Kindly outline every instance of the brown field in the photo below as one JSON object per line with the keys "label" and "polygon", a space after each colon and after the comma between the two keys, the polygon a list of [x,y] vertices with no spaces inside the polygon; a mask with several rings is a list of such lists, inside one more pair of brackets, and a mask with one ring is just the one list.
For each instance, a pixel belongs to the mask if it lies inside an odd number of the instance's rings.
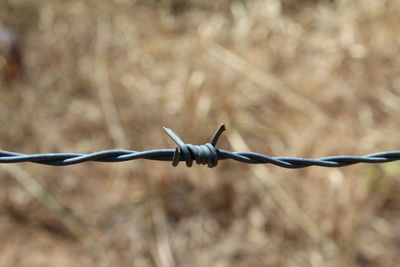
{"label": "brown field", "polygon": [[[400,1],[384,0],[365,0],[301,1],[289,0],[209,1],[191,0],[106,1],[2,0],[0,4],[0,22],[15,32],[23,55],[24,67],[19,76],[0,78],[0,146],[2,150],[24,153],[76,152],[86,153],[117,148],[139,150],[176,147],[160,127],[171,127],[187,143],[200,144],[208,141],[218,124],[224,122],[228,127],[218,144],[219,148],[234,151],[247,150],[274,156],[290,156],[314,158],[336,155],[360,155],[389,150],[399,150],[400,86]],[[86,163],[65,167],[52,167],[30,163],[0,164],[0,266],[191,266],[238,266],[242,267],[269,266],[396,266],[400,252],[400,163],[377,164],[359,164],[343,168],[314,167],[292,170],[270,165],[248,165],[234,161],[221,161],[216,169],[198,165],[188,169],[183,162],[175,169],[167,162],[138,160],[122,163]]]}

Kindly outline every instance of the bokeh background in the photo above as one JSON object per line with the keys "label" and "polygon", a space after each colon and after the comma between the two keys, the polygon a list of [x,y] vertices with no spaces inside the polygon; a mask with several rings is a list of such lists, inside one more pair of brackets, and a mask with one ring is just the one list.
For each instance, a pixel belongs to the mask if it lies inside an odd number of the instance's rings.
{"label": "bokeh background", "polygon": [[[118,148],[140,150],[175,147],[162,130],[162,126],[172,127],[187,143],[202,144],[208,140],[220,122],[224,122],[228,129],[217,146],[232,151],[249,150],[273,156],[320,157],[334,155],[361,155],[380,151],[399,150],[400,82],[400,1],[382,0],[303,0],[203,1],[199,0],[119,1],[1,0],[0,5],[0,112],[0,147],[4,150],[26,153],[77,152],[85,153]],[[248,165],[232,161],[221,162],[214,170],[199,165],[189,169],[182,162],[176,169],[166,162],[138,160],[124,163],[87,163],[65,167],[52,167],[29,163],[0,165],[0,266],[241,266],[396,266],[400,249],[400,166],[397,162],[377,165],[360,164],[343,168],[312,168],[289,170],[267,165]]]}

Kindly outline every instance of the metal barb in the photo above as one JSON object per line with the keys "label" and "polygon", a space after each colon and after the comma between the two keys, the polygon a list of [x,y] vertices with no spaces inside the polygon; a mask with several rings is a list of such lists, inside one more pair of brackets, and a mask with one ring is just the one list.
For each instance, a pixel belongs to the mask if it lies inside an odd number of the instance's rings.
{"label": "metal barb", "polygon": [[180,152],[178,148],[175,148],[174,155],[173,153],[172,165],[175,167],[179,164],[180,160]]}
{"label": "metal barb", "polygon": [[217,166],[218,162],[218,158],[217,151],[215,148],[217,142],[221,135],[226,129],[224,124],[220,124],[220,125],[214,134],[209,144],[202,145],[200,146],[188,145],[183,142],[181,138],[170,129],[163,126],[164,131],[168,134],[167,135],[180,147],[175,149],[172,160],[172,164],[175,168],[181,160],[182,153],[187,166],[190,167],[193,165],[193,159],[195,159],[197,163],[203,164],[207,164],[211,168]]}
{"label": "metal barb", "polygon": [[225,125],[224,124],[220,124],[217,130],[214,134],[212,138],[211,139],[210,143],[215,147],[217,142],[221,135],[226,129]]}
{"label": "metal barb", "polygon": [[173,132],[174,131],[168,128],[164,127],[163,128],[164,130],[168,135],[179,147],[179,149],[176,148],[174,152],[173,157],[172,164],[174,167],[178,165],[180,161],[182,152],[186,155],[185,160],[188,167],[192,167],[192,163],[189,150],[188,149],[186,146],[186,144],[182,141],[180,137]]}

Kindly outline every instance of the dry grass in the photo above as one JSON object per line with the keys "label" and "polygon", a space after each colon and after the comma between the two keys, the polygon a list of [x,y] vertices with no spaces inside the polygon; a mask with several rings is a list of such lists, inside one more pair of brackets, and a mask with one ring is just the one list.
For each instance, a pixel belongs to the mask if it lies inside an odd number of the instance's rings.
{"label": "dry grass", "polygon": [[[68,152],[88,152],[117,148],[140,150],[173,147],[160,126],[172,127],[187,142],[199,144],[207,140],[220,122],[227,123],[228,131],[218,146],[230,150],[247,149],[270,155],[308,157],[370,153],[399,149],[398,120],[400,113],[400,29],[398,25],[400,2],[387,0],[345,1],[258,1],[140,1],[5,1],[0,2],[0,21],[14,29],[20,38],[25,57],[26,77],[22,80],[0,82],[0,145],[2,149],[27,153]],[[67,167],[51,167],[29,164],[0,166],[1,187],[0,202],[0,266],[7,266],[372,266],[395,266],[400,252],[400,164],[362,165],[332,169],[315,167],[299,170],[288,170],[273,166],[250,166],[231,161],[223,162],[214,170],[196,166],[189,170],[183,164],[174,169],[168,163],[139,161],[116,164],[88,163]]]}

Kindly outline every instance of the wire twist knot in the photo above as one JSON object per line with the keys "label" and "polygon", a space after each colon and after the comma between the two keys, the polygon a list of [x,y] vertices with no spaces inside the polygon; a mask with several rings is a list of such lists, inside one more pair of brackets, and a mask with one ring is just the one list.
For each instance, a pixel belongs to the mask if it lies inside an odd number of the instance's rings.
{"label": "wire twist knot", "polygon": [[178,165],[181,160],[185,160],[187,167],[191,167],[194,160],[198,164],[206,165],[211,168],[218,165],[218,149],[214,148],[217,142],[222,133],[226,129],[224,124],[221,124],[213,136],[210,142],[203,145],[197,145],[187,144],[182,141],[180,137],[175,134],[171,129],[163,127],[163,128],[171,139],[177,144],[179,148],[176,148],[173,155],[172,164],[174,167]]}

